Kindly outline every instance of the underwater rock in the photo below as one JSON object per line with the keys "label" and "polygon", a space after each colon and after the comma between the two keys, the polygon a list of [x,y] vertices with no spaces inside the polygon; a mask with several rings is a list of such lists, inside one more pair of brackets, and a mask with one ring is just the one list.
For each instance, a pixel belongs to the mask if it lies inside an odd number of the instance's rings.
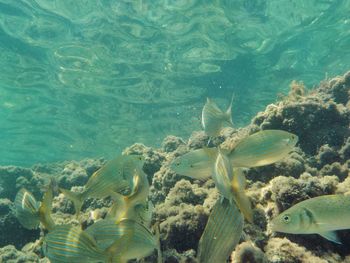
{"label": "underwater rock", "polygon": [[337,77],[336,77],[328,81],[324,81],[320,83],[319,91],[329,96],[325,99],[333,99],[336,103],[340,103],[344,105],[348,104],[347,103],[350,99],[350,71],[341,76]]}
{"label": "underwater rock", "polygon": [[311,252],[300,246],[290,241],[286,238],[271,238],[268,243],[265,247],[265,254],[267,258],[268,262],[275,263],[293,263],[298,262],[319,263],[327,263],[327,260],[318,257]]}
{"label": "underwater rock", "polygon": [[320,175],[324,176],[331,175],[331,176],[333,175],[337,176],[340,180],[344,180],[347,176],[349,171],[349,167],[350,161],[348,161],[344,164],[343,165],[338,162],[333,162],[335,163],[325,165],[319,172]]}
{"label": "underwater rock", "polygon": [[231,254],[232,262],[239,263],[267,263],[268,261],[265,255],[262,250],[255,246],[250,242],[246,241],[238,245],[232,255]]}
{"label": "underwater rock", "polygon": [[[25,229],[19,222],[16,217],[14,213],[13,207],[13,203],[8,199],[0,199],[0,247],[7,245],[13,245],[19,248],[23,246],[27,243],[35,240],[39,235],[40,231],[39,229],[31,230]],[[1,252],[0,255],[1,257]]]}
{"label": "underwater rock", "polygon": [[163,151],[169,153],[167,152],[172,152],[176,150],[180,145],[185,145],[185,143],[182,138],[170,135],[169,134],[163,141],[161,146]]}
{"label": "underwater rock", "polygon": [[197,184],[191,184],[188,180],[182,179],[181,180],[177,182],[173,188],[172,188],[167,196],[167,200],[166,201],[167,205],[179,205],[182,203],[189,203],[195,205],[199,204],[203,204],[204,200],[208,197],[208,190],[198,186]]}
{"label": "underwater rock", "polygon": [[[34,175],[31,169],[19,167],[11,166],[0,166],[0,198],[5,198],[14,199],[15,196],[20,187],[28,186],[29,182],[33,176]],[[20,178],[19,181],[21,182],[17,182],[18,178]]]}
{"label": "underwater rock", "polygon": [[135,143],[135,144],[131,146],[124,149],[123,154],[127,154],[128,155],[132,154],[143,155],[145,159],[145,162],[143,168],[144,172],[147,174],[149,182],[151,182],[154,175],[157,171],[159,171],[165,159],[165,154],[164,154],[159,151],[155,150],[140,143]]}
{"label": "underwater rock", "polygon": [[328,164],[332,164],[333,163],[339,161],[340,157],[338,151],[334,148],[336,147],[331,147],[327,144],[323,145],[322,145],[319,150],[316,157],[317,162],[317,166],[319,169]]}
{"label": "underwater rock", "polygon": [[159,171],[155,173],[152,179],[152,183],[150,189],[150,193],[151,193],[150,197],[152,201],[154,204],[159,203],[164,201],[169,192],[171,188],[173,188],[176,183],[177,182],[182,179],[188,179],[187,177],[183,176],[181,176],[172,171],[169,167],[165,166],[162,166]]}
{"label": "underwater rock", "polygon": [[209,137],[210,136],[206,135],[204,131],[193,131],[188,141],[188,144],[187,144],[189,148],[194,150],[197,149],[205,147],[208,143]]}
{"label": "underwater rock", "polygon": [[212,188],[205,188],[201,187],[196,184],[192,184],[187,180],[182,179],[176,183],[167,196],[164,203],[159,204],[156,208],[155,215],[156,221],[160,221],[161,234],[163,235],[162,242],[165,248],[174,248],[179,252],[183,252],[190,249],[196,249],[198,244],[199,239],[203,231],[207,221],[209,213],[209,208],[204,204],[206,200],[217,197],[217,192]]}
{"label": "underwater rock", "polygon": [[[338,86],[333,84],[331,90],[322,86],[297,100],[289,99],[282,100],[273,106],[268,106],[264,112],[260,112],[252,121],[252,125],[257,125],[261,129],[282,129],[294,133],[299,136],[300,146],[305,153],[314,155],[320,146],[326,144],[332,147],[334,146],[338,147],[342,145],[345,138],[349,137],[350,133],[349,129],[350,115],[350,110],[343,105],[349,98],[349,94],[350,85],[348,79],[348,72]],[[337,100],[340,88],[335,87],[341,87],[342,93],[341,103]],[[335,82],[333,78],[329,83]]]}
{"label": "underwater rock", "polygon": [[163,252],[163,258],[164,262],[169,263],[198,263],[198,262],[195,258],[195,254],[196,254],[195,250],[191,249],[192,250],[188,250],[182,253],[177,252],[175,249],[168,249]]}
{"label": "underwater rock", "polygon": [[197,248],[198,242],[207,222],[208,216],[209,213],[200,205],[195,206],[188,204],[181,204],[178,206],[174,206],[170,207],[165,204],[161,207],[156,209],[156,218],[161,222],[160,227],[162,238],[162,245],[166,248],[175,248],[179,252],[183,252],[187,250]]}
{"label": "underwater rock", "polygon": [[27,252],[23,252],[18,250],[12,245],[7,245],[7,246],[0,248],[0,262],[13,263],[37,263],[39,262],[39,258],[35,253]]}
{"label": "underwater rock", "polygon": [[99,159],[85,159],[78,162],[74,161],[64,164],[63,168],[60,172],[58,178],[56,179],[61,187],[66,188],[64,189],[69,189],[73,186],[81,186],[85,185],[91,175],[101,167],[106,161],[101,158]]}
{"label": "underwater rock", "polygon": [[276,203],[277,207],[280,212],[285,210],[295,204],[306,199],[318,196],[320,195],[333,194],[339,181],[336,176],[328,177],[330,176],[322,177],[314,177],[307,173],[303,173],[298,180],[297,178],[280,176],[272,179],[270,183],[271,191],[272,195],[271,197]]}
{"label": "underwater rock", "polygon": [[339,151],[340,156],[344,161],[350,159],[350,136],[345,142]]}

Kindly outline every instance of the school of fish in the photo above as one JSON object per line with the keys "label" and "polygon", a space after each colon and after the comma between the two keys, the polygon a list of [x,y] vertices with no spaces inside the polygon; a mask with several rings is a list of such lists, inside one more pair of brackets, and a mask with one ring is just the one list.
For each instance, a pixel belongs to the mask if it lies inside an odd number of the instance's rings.
{"label": "school of fish", "polygon": [[[161,248],[158,223],[151,225],[153,205],[148,199],[150,184],[143,170],[144,158],[139,155],[121,155],[109,161],[91,176],[81,192],[74,192],[61,188],[57,189],[74,203],[77,218],[84,202],[88,198],[102,198],[111,197],[113,203],[106,216],[85,229],[71,225],[56,225],[51,216],[52,203],[55,186],[54,180],[49,183],[41,202],[36,201],[33,195],[25,189],[20,190],[15,199],[15,210],[18,220],[25,228],[32,229],[41,226],[48,232],[42,241],[42,250],[52,263],[81,262],[127,262],[132,259],[141,259],[157,251],[157,263],[162,262]],[[262,130],[240,139],[230,150],[223,149],[219,146],[210,148],[206,147],[191,151],[174,159],[169,168],[178,174],[202,181],[213,180],[220,196],[213,208],[204,231],[199,241],[197,257],[199,262],[225,262],[238,243],[243,233],[244,219],[254,224],[254,215],[251,202],[245,191],[246,185],[245,169],[272,164],[286,158],[298,142],[298,136],[284,130]],[[350,196],[336,195],[328,195],[305,200],[288,209],[269,222],[272,231],[296,234],[318,234],[338,244],[342,243],[334,231],[350,228],[349,217]],[[231,114],[233,97],[227,111],[222,111],[212,99],[207,99],[202,111],[202,126],[209,139],[219,136],[225,125],[233,126]]]}

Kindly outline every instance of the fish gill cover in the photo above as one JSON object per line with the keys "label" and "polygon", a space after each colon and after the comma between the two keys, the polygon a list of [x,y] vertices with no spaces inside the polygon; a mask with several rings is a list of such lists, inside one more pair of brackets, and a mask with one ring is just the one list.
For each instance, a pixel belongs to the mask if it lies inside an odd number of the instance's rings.
{"label": "fish gill cover", "polygon": [[233,107],[235,125],[240,126],[247,124],[252,116],[267,104],[274,101],[277,93],[287,90],[291,79],[302,80],[310,88],[326,77],[344,73],[349,68],[350,54],[345,51],[349,45],[349,1],[286,0],[278,1],[229,1],[225,0],[209,1],[143,1],[23,0],[19,1],[1,0],[0,5],[0,136],[0,164],[31,165],[35,163],[98,156],[113,157],[118,151],[135,142],[142,142],[149,145],[159,145],[162,138],[169,134],[187,137],[192,131],[200,128],[199,118],[203,100],[207,97],[214,97],[220,105],[227,103],[225,99],[234,92],[235,96]]}

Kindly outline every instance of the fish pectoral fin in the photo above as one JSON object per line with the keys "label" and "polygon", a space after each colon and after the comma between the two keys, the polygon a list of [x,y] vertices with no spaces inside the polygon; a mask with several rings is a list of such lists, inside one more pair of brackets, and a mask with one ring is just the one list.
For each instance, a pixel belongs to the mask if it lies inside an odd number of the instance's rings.
{"label": "fish pectoral fin", "polygon": [[325,232],[319,232],[318,234],[330,241],[331,241],[338,244],[342,244],[342,243],[339,238],[336,232],[334,231],[327,231]]}

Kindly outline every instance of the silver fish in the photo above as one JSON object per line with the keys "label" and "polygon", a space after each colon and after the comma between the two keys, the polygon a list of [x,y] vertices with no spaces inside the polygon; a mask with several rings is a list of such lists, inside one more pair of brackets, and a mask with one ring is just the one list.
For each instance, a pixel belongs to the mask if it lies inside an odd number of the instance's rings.
{"label": "silver fish", "polygon": [[98,246],[101,250],[105,250],[110,246],[117,240],[128,235],[128,239],[123,242],[123,250],[117,250],[121,253],[120,258],[126,261],[132,259],[140,259],[149,255],[156,249],[158,250],[158,262],[161,262],[161,258],[159,238],[159,234],[158,232],[154,235],[147,227],[133,220],[128,219],[124,219],[117,223],[115,223],[115,220],[104,219],[97,222],[86,229],[86,232],[93,237],[96,241]]}
{"label": "silver fish", "polygon": [[109,161],[102,167],[91,176],[88,181],[84,187],[84,191],[80,193],[72,192],[68,190],[60,188],[60,191],[68,198],[73,202],[77,214],[79,214],[84,200],[89,197],[98,198],[104,198],[112,195],[115,193],[120,193],[127,189],[132,189],[133,177],[135,169],[142,169],[144,162],[144,158],[139,155],[121,155],[116,158]]}
{"label": "silver fish", "polygon": [[294,134],[281,130],[264,130],[253,134],[239,141],[228,156],[231,162],[234,167],[244,167],[248,168],[253,167],[268,165],[276,162],[281,160],[285,157],[291,152],[298,141],[298,137]]}
{"label": "silver fish", "polygon": [[345,229],[350,229],[350,195],[325,195],[317,197],[302,201],[283,212],[271,221],[270,226],[272,231],[295,234],[318,234],[331,241],[340,244],[342,244],[334,231]]}
{"label": "silver fish", "polygon": [[208,98],[203,108],[202,113],[202,126],[206,134],[211,137],[214,137],[219,135],[221,130],[225,124],[227,124],[231,126],[233,125],[232,120],[232,110],[233,96],[230,104],[226,112],[223,112],[213,101]]}
{"label": "silver fish", "polygon": [[174,159],[170,167],[172,170],[178,174],[190,177],[199,180],[203,181],[211,177],[214,171],[214,167],[215,161],[217,154],[217,148],[204,148],[202,149],[198,149],[187,153]]}
{"label": "silver fish", "polygon": [[234,203],[230,202],[225,198],[222,200],[218,200],[213,208],[204,231],[200,239],[198,247],[198,261],[202,263],[226,262],[228,258],[238,243],[243,231],[243,217]]}
{"label": "silver fish", "polygon": [[53,184],[50,184],[42,199],[42,202],[38,202],[30,192],[23,188],[18,192],[15,198],[14,205],[15,203],[15,214],[18,220],[22,226],[28,229],[34,229],[39,227],[40,222],[43,226],[43,227],[50,231],[56,226],[51,216],[52,205],[53,195]]}

